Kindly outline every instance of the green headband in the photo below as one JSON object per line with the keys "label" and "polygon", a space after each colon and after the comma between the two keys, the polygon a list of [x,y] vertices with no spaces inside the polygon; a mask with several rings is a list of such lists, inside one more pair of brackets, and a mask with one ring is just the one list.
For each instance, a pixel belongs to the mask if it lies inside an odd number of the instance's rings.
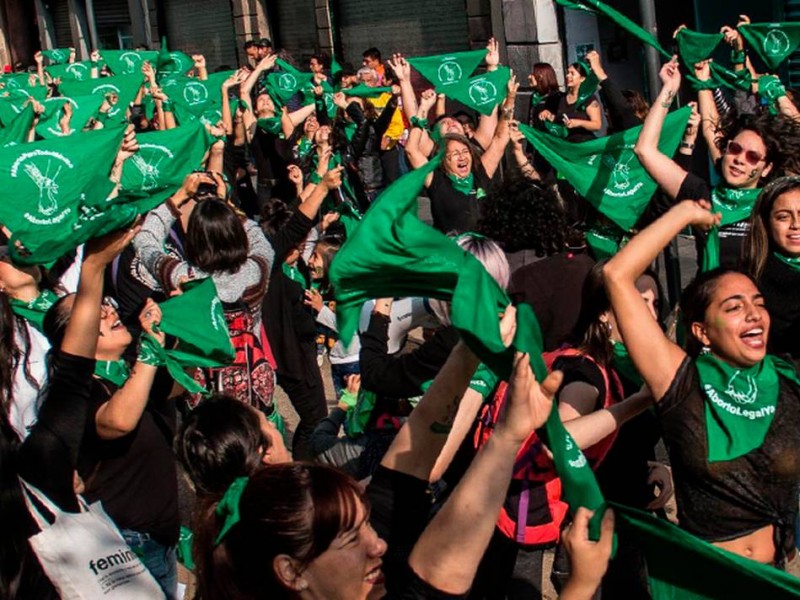
{"label": "green headband", "polygon": [[239,477],[231,483],[216,508],[215,513],[217,517],[224,517],[224,522],[222,527],[214,542],[215,546],[219,545],[225,536],[240,520],[239,506],[241,497],[249,480],[248,477]]}

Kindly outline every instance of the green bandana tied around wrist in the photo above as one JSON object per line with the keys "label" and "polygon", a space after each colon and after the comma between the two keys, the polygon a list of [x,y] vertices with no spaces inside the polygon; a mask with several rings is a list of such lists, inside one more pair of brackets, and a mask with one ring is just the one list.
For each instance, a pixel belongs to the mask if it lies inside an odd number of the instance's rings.
{"label": "green bandana tied around wrist", "polygon": [[711,205],[711,211],[722,215],[720,225],[709,230],[707,235],[701,270],[705,272],[718,267],[720,263],[719,228],[728,225],[745,220],[749,217],[760,192],[761,188],[749,189],[735,189],[718,186],[712,191]]}
{"label": "green bandana tied around wrist", "polygon": [[412,127],[420,128],[425,131],[430,131],[429,126],[427,120],[416,116],[410,118],[410,123]]}
{"label": "green bandana tied around wrist", "polygon": [[217,296],[216,288],[211,278],[186,282],[183,286],[183,293],[160,304],[162,319],[158,326],[163,333],[178,338],[177,347],[169,349],[163,348],[156,340],[146,333],[140,339],[140,361],[156,366],[166,366],[173,379],[191,393],[200,393],[207,396],[208,392],[183,370],[187,368],[211,368],[231,364],[235,355],[221,302]]}
{"label": "green bandana tied around wrist", "polygon": [[440,92],[447,87],[457,84],[470,77],[486,55],[486,50],[476,50],[474,51],[456,52],[452,54],[412,58],[407,59],[408,63],[412,66],[435,87],[436,91]]}
{"label": "green bandana tied around wrist", "polygon": [[215,510],[216,517],[223,519],[223,524],[219,532],[214,541],[214,547],[218,546],[222,541],[227,533],[240,521],[240,503],[241,497],[249,481],[249,477],[239,477],[232,482],[221,499]]}
{"label": "green bandana tied around wrist", "polygon": [[793,270],[800,271],[800,257],[789,257],[777,252],[773,252],[773,256],[778,260],[783,263],[792,268]]}
{"label": "green bandana tied around wrist", "polygon": [[630,356],[624,343],[612,341],[613,355],[612,366],[616,372],[629,382],[639,387],[644,383],[642,378],[635,366]]}
{"label": "green bandana tied around wrist", "polygon": [[129,377],[131,371],[126,361],[121,359],[116,361],[96,361],[94,375],[112,383],[118,387],[122,387]]}
{"label": "green bandana tied around wrist", "polygon": [[705,415],[708,440],[708,462],[732,460],[762,446],[773,419],[779,394],[779,375],[800,386],[800,380],[793,365],[775,356],[767,355],[760,363],[748,368],[739,368],[731,366],[709,354],[700,355],[695,362],[705,400]]}
{"label": "green bandana tied around wrist", "polygon": [[469,195],[473,191],[474,185],[474,174],[472,173],[465,177],[461,178],[449,172],[447,176],[453,187],[456,191],[465,195]]}
{"label": "green bandana tied around wrist", "polygon": [[778,102],[780,98],[786,96],[786,89],[780,80],[777,76],[763,75],[758,79],[758,94],[762,99],[768,103],[770,114],[776,115],[780,112]]}
{"label": "green bandana tied around wrist", "polygon": [[13,298],[9,298],[9,303],[13,313],[23,318],[32,326],[43,334],[43,322],[47,312],[59,298],[55,293],[49,290],[43,290],[38,297],[29,302],[23,302]]}
{"label": "green bandana tied around wrist", "polygon": [[301,285],[304,289],[308,287],[308,283],[303,275],[297,267],[284,262],[282,265],[282,270],[284,274],[291,280]]}
{"label": "green bandana tied around wrist", "polygon": [[737,28],[747,43],[762,59],[767,65],[771,71],[775,71],[781,63],[791,55],[800,45],[800,23],[794,22],[790,23],[770,23],[748,24],[743,25]]}
{"label": "green bandana tied around wrist", "polygon": [[[419,220],[417,199],[426,177],[441,164],[441,152],[424,166],[405,175],[386,189],[371,205],[359,226],[343,245],[331,266],[330,276],[336,299],[337,322],[341,340],[347,345],[356,331],[363,303],[371,298],[391,296],[435,298],[451,302],[452,322],[465,342],[479,358],[497,377],[507,379],[510,375],[515,351],[529,353],[532,368],[539,382],[548,375],[542,356],[542,337],[536,317],[530,305],[523,303],[517,306],[517,333],[510,348],[505,347],[498,328],[498,316],[511,300],[476,258],[462,249],[451,239]],[[604,500],[587,460],[564,428],[555,405],[542,432],[546,437],[557,471],[562,480],[564,497],[572,510],[585,506],[596,512],[590,526],[591,539],[597,539],[604,506]]]}
{"label": "green bandana tied around wrist", "polygon": [[443,91],[448,98],[459,102],[485,115],[490,115],[496,106],[505,100],[507,92],[507,87],[510,76],[510,68],[502,66],[494,71],[473,77],[451,86],[447,86]]}
{"label": "green bandana tied around wrist", "polygon": [[677,34],[676,38],[678,46],[678,52],[682,63],[691,69],[694,65],[710,58],[716,48],[725,36],[720,33],[709,34],[692,31],[687,28],[682,28]]}

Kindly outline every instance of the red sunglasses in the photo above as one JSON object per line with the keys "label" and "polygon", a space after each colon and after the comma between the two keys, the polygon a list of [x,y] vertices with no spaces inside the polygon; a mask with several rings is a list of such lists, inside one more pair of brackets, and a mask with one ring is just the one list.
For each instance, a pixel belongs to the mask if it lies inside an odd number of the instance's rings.
{"label": "red sunglasses", "polygon": [[751,165],[754,166],[766,158],[759,153],[753,150],[745,150],[742,145],[734,141],[729,141],[726,148],[726,153],[733,156],[737,156],[743,152],[745,160]]}

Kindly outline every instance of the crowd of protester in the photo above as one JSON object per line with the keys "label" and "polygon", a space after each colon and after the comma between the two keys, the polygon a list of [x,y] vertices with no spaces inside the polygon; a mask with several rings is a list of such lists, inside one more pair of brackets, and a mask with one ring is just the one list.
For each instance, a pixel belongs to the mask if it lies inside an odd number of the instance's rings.
{"label": "crowd of protester", "polygon": [[[669,518],[701,544],[769,566],[778,578],[795,556],[800,476],[800,287],[800,117],[795,94],[772,75],[756,73],[759,61],[744,16],[736,27],[723,27],[717,40],[731,49],[732,70],[721,69],[676,31],[680,54],[665,62],[650,106],[640,91],[619,89],[595,50],[566,69],[563,91],[553,64],[530,64],[530,106],[492,39],[485,50],[422,59],[367,49],[358,67],[316,53],[303,62],[262,39],[245,43],[246,65],[208,72],[204,56],[165,50],[93,51],[89,61],[76,61],[74,49],[39,51],[34,68],[0,76],[0,166],[11,187],[0,215],[4,240],[0,262],[0,598],[178,597],[178,560],[193,572],[197,598],[541,598],[549,578],[563,600],[656,597],[646,544],[619,527],[620,510],[665,522],[673,490],[677,511]],[[465,325],[465,306],[437,285],[435,242],[415,267],[432,295],[409,294],[391,269],[366,275],[387,285],[362,307],[353,338],[336,306],[352,293],[340,275],[351,238],[382,254],[389,231],[372,226],[371,211],[405,193],[426,198],[431,218],[404,214],[388,225],[401,257],[409,219],[474,262],[509,300],[492,323]],[[552,155],[630,134],[629,158],[597,152],[588,162],[601,186],[634,191],[616,196],[617,211],[636,213],[630,227],[579,181],[580,169],[564,169]],[[655,268],[661,251],[687,231],[695,237],[698,273],[671,307]],[[574,501],[574,483],[557,458],[574,445],[589,477],[619,510]],[[503,341],[505,372],[482,354],[480,328]],[[519,349],[531,307],[540,330],[536,357]],[[300,419],[290,428],[274,398],[280,386]],[[195,499],[191,513],[179,509],[179,488],[188,484]],[[565,445],[552,435],[552,419],[563,424]],[[83,565],[90,537],[100,555]],[[747,83],[738,87],[719,78],[722,71]],[[70,163],[69,148],[88,148]],[[679,97],[691,107],[673,111]]]}

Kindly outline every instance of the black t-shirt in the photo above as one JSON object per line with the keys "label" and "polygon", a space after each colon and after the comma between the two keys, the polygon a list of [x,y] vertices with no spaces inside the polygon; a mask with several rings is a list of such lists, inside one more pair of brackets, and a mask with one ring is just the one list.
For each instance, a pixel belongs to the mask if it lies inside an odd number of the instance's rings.
{"label": "black t-shirt", "polygon": [[768,340],[768,351],[773,354],[780,354],[787,353],[796,358],[800,358],[800,303],[797,298],[800,293],[800,272],[792,268],[770,254],[758,284],[759,288],[763,295],[770,315],[770,328]]}
{"label": "black t-shirt", "polygon": [[92,395],[93,407],[90,411],[79,464],[79,471],[86,485],[85,497],[89,502],[102,501],[105,510],[119,528],[150,534],[158,542],[172,546],[178,542],[179,524],[177,493],[177,473],[172,444],[176,428],[176,413],[174,403],[167,398],[172,386],[172,380],[165,368],[160,368],[151,390],[149,402],[137,426],[131,433],[113,440],[103,440],[98,436],[95,421],[97,411],[118,388],[109,382],[94,379]]}
{"label": "black t-shirt", "polygon": [[[719,227],[720,266],[728,268],[736,268],[739,264],[742,246],[749,231],[749,220],[745,220]],[[711,188],[705,180],[691,173],[688,173],[680,188],[676,200],[680,201],[688,199],[694,200],[703,199],[711,201]],[[705,234],[696,231],[695,235],[697,243],[698,257],[698,264],[701,264],[705,245]]]}
{"label": "black t-shirt", "polygon": [[446,234],[451,232],[462,233],[475,230],[480,215],[482,199],[487,193],[490,181],[482,165],[478,163],[473,165],[474,181],[472,192],[468,194],[463,194],[454,188],[448,176],[440,169],[434,170],[432,182],[428,188],[428,195],[431,201],[431,209],[434,227]]}
{"label": "black t-shirt", "polygon": [[[590,120],[586,110],[578,109],[576,105],[567,103],[566,95],[561,95],[555,116],[555,122],[559,124],[563,124],[563,116],[567,116],[570,120],[574,119],[583,120]],[[567,141],[572,142],[581,142],[591,140],[596,138],[594,133],[582,127],[568,129]],[[593,103],[597,103],[597,99],[594,96],[583,104],[587,107]]]}
{"label": "black t-shirt", "polygon": [[656,407],[673,470],[678,516],[681,527],[702,539],[713,542],[736,539],[768,525],[776,526],[779,541],[786,552],[794,547],[794,525],[798,509],[798,485],[800,474],[800,387],[782,377],[775,415],[761,447],[733,460],[709,463],[706,427],[705,402],[697,370],[692,360],[688,356],[681,365],[669,389]]}
{"label": "black t-shirt", "polygon": [[260,127],[256,126],[251,144],[251,148],[257,171],[258,185],[270,185],[275,182],[272,188],[272,196],[289,202],[295,198],[296,192],[293,184],[289,181],[287,172],[289,151],[286,147],[286,141]]}

